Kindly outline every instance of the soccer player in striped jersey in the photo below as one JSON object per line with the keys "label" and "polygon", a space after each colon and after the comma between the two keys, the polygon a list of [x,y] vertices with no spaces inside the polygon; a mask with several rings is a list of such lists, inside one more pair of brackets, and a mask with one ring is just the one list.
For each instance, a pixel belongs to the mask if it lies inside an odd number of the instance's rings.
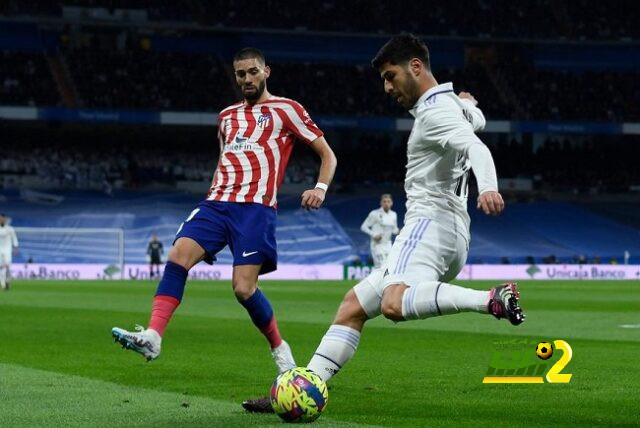
{"label": "soccer player in striped jersey", "polygon": [[[415,320],[470,311],[506,319],[515,326],[526,318],[519,303],[519,295],[515,283],[506,283],[485,291],[471,289],[450,284],[465,264],[470,240],[470,220],[467,211],[467,177],[471,168],[477,180],[479,197],[476,206],[488,215],[499,215],[505,206],[499,191],[495,168],[491,153],[474,132],[482,129],[487,121],[469,93],[455,94],[451,83],[438,84],[430,70],[428,49],[422,41],[410,34],[404,34],[393,38],[382,47],[372,62],[382,78],[385,90],[416,118],[407,144],[408,161],[405,182],[407,205],[404,226],[394,242],[390,253],[382,269],[374,271],[346,294],[333,321],[307,366],[326,382],[339,371],[355,354],[365,322],[380,315],[396,322]],[[244,401],[242,406],[251,411],[270,412],[268,398]]]}
{"label": "soccer player in striped jersey", "polygon": [[337,161],[322,133],[299,102],[286,98],[271,95],[267,89],[267,80],[271,72],[261,51],[254,48],[244,48],[235,55],[233,62],[236,81],[242,93],[243,100],[222,110],[218,117],[219,160],[207,198],[196,207],[180,226],[155,295],[148,328],[139,327],[136,333],[116,327],[112,328],[112,335],[122,346],[140,353],[150,360],[158,357],[165,328],[182,299],[189,268],[202,261],[212,264],[216,259],[216,254],[228,244],[234,257],[232,285],[236,297],[268,342],[279,373],[296,365],[289,345],[282,339],[270,302],[257,286],[258,276],[276,270],[277,258],[275,233],[277,194],[295,141],[300,140],[311,147],[322,161],[316,186],[301,193],[301,206],[307,209],[317,209],[322,205],[328,187],[334,175]]}

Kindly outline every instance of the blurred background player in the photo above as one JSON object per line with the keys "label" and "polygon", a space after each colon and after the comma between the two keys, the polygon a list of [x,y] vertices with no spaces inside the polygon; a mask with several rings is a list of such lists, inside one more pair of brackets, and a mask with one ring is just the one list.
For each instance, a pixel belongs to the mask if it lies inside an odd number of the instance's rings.
{"label": "blurred background player", "polygon": [[[467,210],[468,172],[472,168],[478,184],[478,208],[488,215],[498,215],[504,210],[504,202],[498,190],[497,175],[491,153],[474,132],[484,128],[486,121],[474,98],[468,92],[456,97],[451,83],[438,84],[431,72],[428,48],[421,40],[410,34],[403,34],[393,38],[382,47],[371,62],[384,81],[384,90],[416,118],[407,145],[407,166],[405,182],[407,209],[404,226],[394,243],[383,270],[374,270],[370,275],[347,292],[330,327],[322,339],[307,367],[328,382],[355,354],[365,322],[381,314],[395,322],[415,320],[470,311],[507,319],[512,325],[518,325],[526,319],[518,301],[519,296],[515,283],[506,283],[488,290],[481,291],[450,284],[465,264],[470,240],[470,220]],[[241,403],[246,410],[258,412],[270,412],[269,398],[260,398]]]}
{"label": "blurred background player", "polygon": [[17,252],[18,244],[18,240],[14,229],[9,224],[9,218],[4,214],[0,214],[0,288],[5,291],[9,291],[10,269],[12,261],[12,256],[14,252]]}
{"label": "blurred background player", "polygon": [[161,257],[163,254],[163,245],[161,241],[159,241],[157,235],[154,233],[151,240],[149,241],[147,249],[147,256],[149,264],[149,270],[150,278],[152,278],[160,273],[159,267],[161,263]]}
{"label": "blurred background player", "polygon": [[370,236],[370,250],[373,263],[375,268],[381,268],[391,249],[392,243],[391,236],[399,233],[397,222],[397,213],[391,209],[394,203],[390,194],[382,194],[380,201],[380,208],[371,211],[360,227],[363,232]]}
{"label": "blurred background player", "polygon": [[216,260],[216,254],[228,245],[233,255],[232,287],[238,301],[244,306],[255,325],[269,342],[274,360],[280,372],[296,366],[289,345],[281,337],[271,304],[257,286],[258,275],[276,271],[277,257],[275,236],[277,192],[296,137],[308,144],[321,160],[319,178],[315,187],[302,192],[301,205],[308,210],[320,208],[335,171],[337,161],[323,134],[300,104],[290,99],[274,96],[268,92],[266,85],[270,72],[262,52],[254,48],[244,48],[234,56],[233,67],[236,80],[244,100],[222,110],[218,117],[220,156],[207,199],[199,204],[179,227],[174,244],[169,253],[163,276],[156,293],[148,329],[138,328],[138,332],[130,332],[117,327],[112,328],[112,335],[124,347],[142,354],[149,360],[157,358],[161,348],[161,340],[166,327],[182,298],[189,269],[202,260],[210,264]]}

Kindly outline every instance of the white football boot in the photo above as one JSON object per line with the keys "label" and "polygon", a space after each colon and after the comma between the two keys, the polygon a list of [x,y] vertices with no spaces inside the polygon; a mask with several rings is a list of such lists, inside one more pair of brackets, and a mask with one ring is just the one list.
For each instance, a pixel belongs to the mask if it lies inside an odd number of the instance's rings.
{"label": "white football boot", "polygon": [[156,359],[159,355],[161,350],[161,344],[162,338],[154,329],[145,329],[139,325],[135,325],[136,332],[132,332],[116,327],[112,328],[111,334],[116,342],[120,343],[123,349],[129,349],[141,354],[149,361]]}
{"label": "white football boot", "polygon": [[283,373],[283,372],[296,367],[296,364],[290,347],[286,341],[282,340],[282,343],[278,347],[271,349],[272,356],[276,365],[278,368],[279,373]]}

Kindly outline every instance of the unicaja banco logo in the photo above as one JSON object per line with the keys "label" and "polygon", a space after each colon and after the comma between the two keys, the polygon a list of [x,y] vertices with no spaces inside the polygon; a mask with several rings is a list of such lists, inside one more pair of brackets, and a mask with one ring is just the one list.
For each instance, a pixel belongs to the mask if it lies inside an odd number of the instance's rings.
{"label": "unicaja banco logo", "polygon": [[[572,374],[561,373],[572,357],[572,350],[569,344],[563,340],[555,340],[551,342],[522,339],[513,339],[509,341],[494,341],[492,345],[493,351],[493,356],[482,383],[544,383],[545,378],[548,383],[569,383]],[[552,363],[549,359],[555,355],[560,355],[559,359]]]}
{"label": "unicaja banco logo", "polygon": [[108,266],[103,270],[105,280],[106,279],[112,279],[114,275],[121,272],[121,269],[117,266],[113,264],[112,264]]}
{"label": "unicaja banco logo", "polygon": [[532,278],[534,278],[535,274],[536,274],[542,270],[537,266],[534,264],[530,266],[529,266],[526,271],[528,275]]}

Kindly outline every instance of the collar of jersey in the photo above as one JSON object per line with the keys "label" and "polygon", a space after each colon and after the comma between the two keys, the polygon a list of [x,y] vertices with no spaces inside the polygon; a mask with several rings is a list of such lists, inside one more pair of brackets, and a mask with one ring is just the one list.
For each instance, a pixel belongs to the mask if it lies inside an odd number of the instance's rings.
{"label": "collar of jersey", "polygon": [[272,94],[269,94],[269,97],[266,99],[260,102],[257,102],[253,104],[249,104],[244,98],[242,101],[241,106],[248,106],[253,107],[253,106],[262,104],[267,102],[272,101],[277,97]]}
{"label": "collar of jersey", "polygon": [[418,107],[422,105],[430,99],[434,95],[438,93],[444,92],[448,92],[453,91],[453,86],[452,82],[445,82],[447,83],[440,84],[433,87],[428,90],[423,94],[420,97],[415,104],[413,108],[408,111],[412,116],[416,117]]}

